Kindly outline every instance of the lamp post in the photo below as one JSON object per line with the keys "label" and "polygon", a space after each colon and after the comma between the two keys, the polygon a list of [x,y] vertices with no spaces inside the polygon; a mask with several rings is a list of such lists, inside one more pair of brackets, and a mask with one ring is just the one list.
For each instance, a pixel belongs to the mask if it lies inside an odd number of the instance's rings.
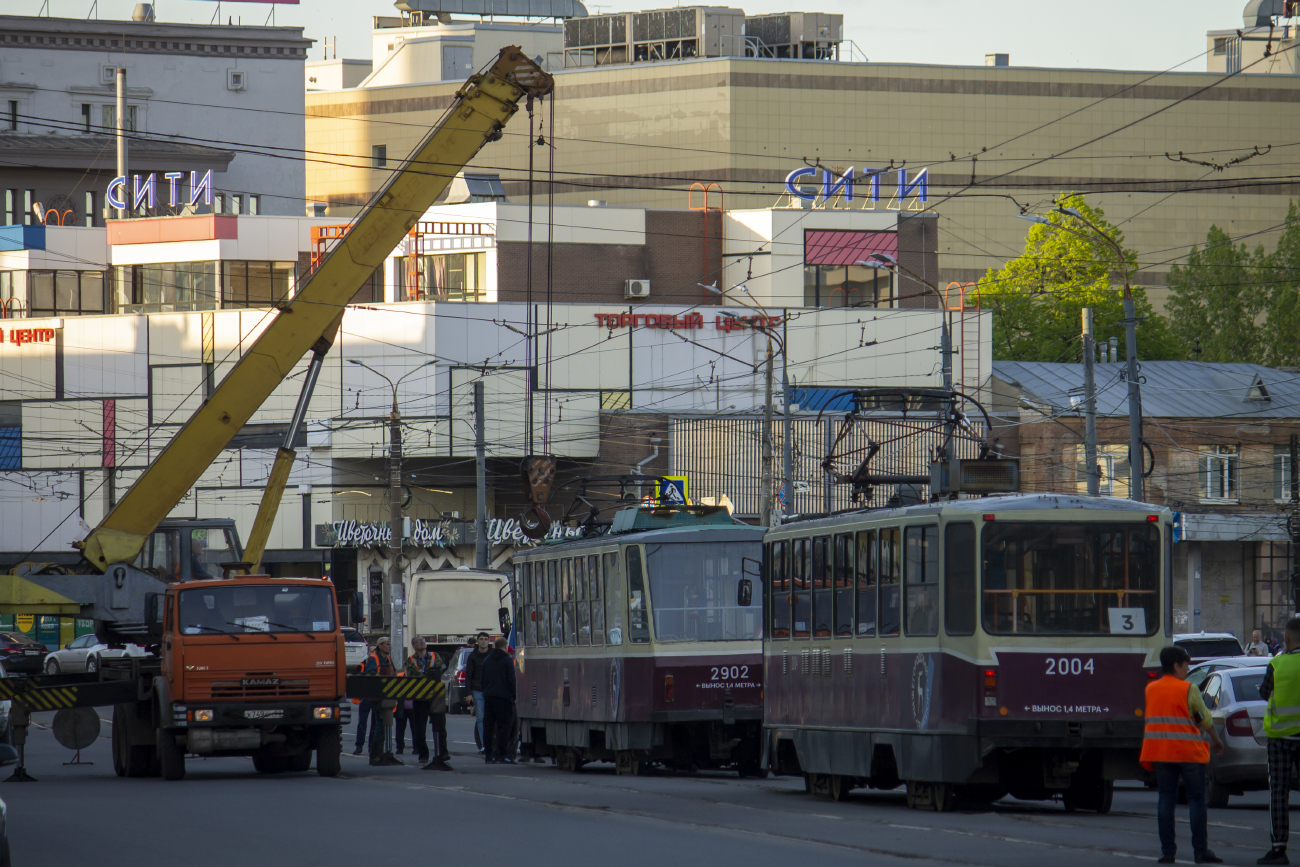
{"label": "lamp post", "polygon": [[431,360],[412,369],[395,381],[383,373],[358,359],[349,359],[350,363],[365,368],[386,381],[392,389],[392,402],[390,414],[390,451],[389,455],[390,499],[390,545],[391,559],[385,605],[389,612],[391,640],[399,660],[404,660],[406,651],[404,640],[404,587],[400,560],[403,550],[401,503],[402,473],[402,447],[400,413],[397,396],[398,388],[405,379],[426,367],[436,364],[438,360]]}
{"label": "lamp post", "polygon": [[[751,297],[749,303],[737,298],[732,298],[739,304],[757,312],[764,318],[764,324],[760,329],[766,337],[764,414],[761,453],[760,523],[764,526],[772,526],[772,466],[773,462],[772,431],[772,403],[774,364],[773,336],[768,321],[772,318],[765,307],[754,299],[748,289],[743,284],[738,287]],[[792,458],[790,400],[788,376],[788,359],[783,338],[777,338],[783,361],[782,371],[784,415],[783,469],[786,504],[782,517],[789,514],[793,496],[792,487]],[[727,291],[711,285],[699,283],[706,289],[725,298]]]}
{"label": "lamp post", "polygon": [[1142,415],[1137,363],[1136,332],[1137,320],[1131,286],[1131,278],[1127,259],[1121,246],[1077,209],[1058,206],[1058,212],[1077,219],[1092,231],[1082,232],[1037,214],[1020,214],[1020,218],[1071,234],[1090,242],[1102,241],[1116,253],[1122,270],[1124,280],[1123,299],[1124,321],[1126,337],[1126,357],[1128,391],[1130,440],[1129,452],[1130,478],[1130,498],[1135,501],[1144,501],[1142,429]]}

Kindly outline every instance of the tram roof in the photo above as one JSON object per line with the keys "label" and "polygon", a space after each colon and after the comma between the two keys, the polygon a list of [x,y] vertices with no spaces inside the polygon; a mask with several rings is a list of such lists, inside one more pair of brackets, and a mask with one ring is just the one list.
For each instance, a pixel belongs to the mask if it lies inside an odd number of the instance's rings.
{"label": "tram roof", "polygon": [[837,515],[797,521],[774,528],[778,530],[841,524],[847,519],[885,519],[957,513],[981,514],[1001,512],[1064,510],[1085,510],[1103,512],[1141,514],[1157,514],[1168,510],[1164,507],[1117,498],[1062,494],[1009,494],[967,499],[951,500],[895,508],[873,509],[841,513]]}
{"label": "tram roof", "polygon": [[527,558],[590,548],[606,547],[615,544],[639,544],[652,541],[658,543],[693,542],[760,542],[767,528],[736,524],[722,524],[666,528],[597,536],[577,540],[552,543],[517,552],[514,559]]}

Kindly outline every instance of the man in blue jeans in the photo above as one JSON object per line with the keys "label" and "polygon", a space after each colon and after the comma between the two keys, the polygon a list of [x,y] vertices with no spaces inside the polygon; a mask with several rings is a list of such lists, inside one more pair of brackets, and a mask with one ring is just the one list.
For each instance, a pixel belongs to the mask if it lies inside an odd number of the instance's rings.
{"label": "man in blue jeans", "polygon": [[372,732],[374,725],[378,725],[378,715],[373,713],[375,706],[374,702],[364,698],[358,705],[358,719],[355,749],[353,755],[361,756],[369,741],[369,736],[367,732],[367,722],[372,723]]}
{"label": "man in blue jeans", "polygon": [[479,745],[479,752],[483,754],[485,745],[484,736],[484,716],[485,706],[482,683],[482,665],[491,652],[492,646],[489,635],[484,631],[477,634],[475,648],[468,656],[465,663],[465,681],[472,694],[476,719],[475,726],[476,739]]}

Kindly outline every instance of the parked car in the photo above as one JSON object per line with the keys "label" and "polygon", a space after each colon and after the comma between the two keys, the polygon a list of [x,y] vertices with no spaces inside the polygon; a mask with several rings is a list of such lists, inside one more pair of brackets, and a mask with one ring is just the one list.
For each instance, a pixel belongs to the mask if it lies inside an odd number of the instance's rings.
{"label": "parked car", "polygon": [[1230,633],[1201,633],[1192,633],[1174,634],[1173,643],[1187,651],[1193,664],[1220,657],[1229,657],[1246,656],[1238,639]]}
{"label": "parked car", "polygon": [[[12,733],[10,721],[12,702],[9,700],[0,701],[0,743],[9,744],[12,739]],[[2,667],[0,667],[0,678],[8,676]]]}
{"label": "parked car", "polygon": [[19,632],[0,632],[0,663],[8,674],[16,673],[39,674],[42,670],[45,657],[48,652],[46,646]]}
{"label": "parked car", "polygon": [[1200,689],[1212,673],[1226,669],[1254,668],[1266,666],[1271,659],[1267,657],[1236,656],[1210,659],[1195,665],[1190,669],[1187,681]]}
{"label": "parked car", "polygon": [[122,648],[113,648],[99,641],[95,634],[91,633],[77,637],[64,648],[51,652],[46,656],[43,668],[46,674],[74,673],[81,672],[93,673],[99,671],[101,660],[108,658],[141,657],[147,655],[146,649],[138,645],[130,644]]}
{"label": "parked car", "polygon": [[364,636],[355,629],[346,627],[341,630],[343,635],[345,647],[345,665],[350,672],[363,665],[370,652],[369,644]]}
{"label": "parked car", "polygon": [[1225,747],[1221,755],[1212,754],[1207,772],[1207,802],[1210,807],[1226,807],[1231,796],[1268,788],[1267,739],[1263,731],[1263,719],[1267,702],[1259,697],[1259,689],[1265,675],[1264,666],[1254,666],[1213,672],[1205,681],[1202,693],[1218,734]]}

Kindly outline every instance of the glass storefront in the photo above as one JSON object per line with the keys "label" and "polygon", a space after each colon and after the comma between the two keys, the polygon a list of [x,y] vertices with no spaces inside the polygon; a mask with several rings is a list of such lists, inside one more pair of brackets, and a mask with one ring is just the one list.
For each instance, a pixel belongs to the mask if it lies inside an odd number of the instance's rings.
{"label": "glass storefront", "polygon": [[804,307],[890,307],[895,306],[892,291],[892,273],[886,269],[859,265],[804,265]]}
{"label": "glass storefront", "polygon": [[0,307],[4,307],[4,315],[12,317],[46,317],[100,314],[105,312],[104,271],[44,270],[0,272]]}
{"label": "glass storefront", "polygon": [[410,257],[401,257],[394,259],[400,288],[399,300],[409,301],[428,300],[470,302],[487,301],[486,252],[468,252],[418,256],[419,266],[415,275],[410,274]]}
{"label": "glass storefront", "polygon": [[114,291],[118,312],[133,313],[188,312],[206,310],[273,306],[287,300],[294,282],[296,265],[288,262],[225,260],[221,261],[162,263],[114,267]]}
{"label": "glass storefront", "polygon": [[1290,543],[1274,542],[1260,542],[1258,546],[1255,567],[1255,600],[1256,610],[1255,623],[1267,638],[1271,636],[1281,642],[1286,622],[1295,614],[1295,606],[1292,599],[1290,576],[1293,557],[1293,547]]}

